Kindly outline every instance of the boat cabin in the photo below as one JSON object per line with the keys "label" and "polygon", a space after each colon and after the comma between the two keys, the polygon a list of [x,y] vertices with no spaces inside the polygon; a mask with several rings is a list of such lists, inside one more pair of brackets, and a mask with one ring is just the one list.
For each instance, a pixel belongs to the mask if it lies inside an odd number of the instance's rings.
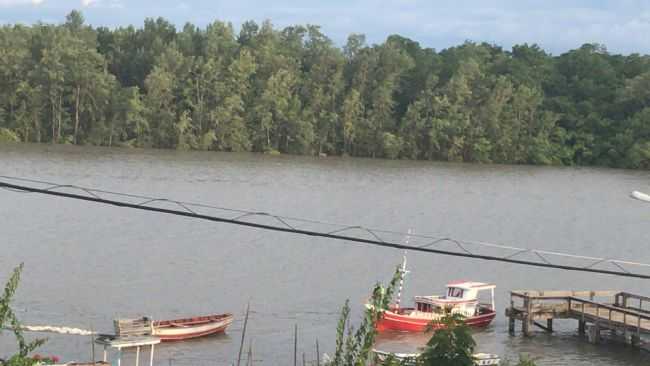
{"label": "boat cabin", "polygon": [[[481,309],[487,308],[493,312],[495,308],[494,299],[494,293],[495,285],[486,283],[461,281],[447,284],[446,294],[443,296],[415,296],[415,310],[421,312],[432,313],[438,313],[442,312],[446,309],[450,309],[452,313],[459,313],[465,316],[473,316],[481,312]],[[491,298],[490,304],[480,304],[479,299],[479,292],[490,290]]]}

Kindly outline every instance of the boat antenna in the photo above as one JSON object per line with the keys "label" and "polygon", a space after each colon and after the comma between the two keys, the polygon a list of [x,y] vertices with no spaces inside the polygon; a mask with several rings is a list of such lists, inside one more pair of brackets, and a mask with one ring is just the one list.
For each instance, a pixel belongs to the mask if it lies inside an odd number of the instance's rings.
{"label": "boat antenna", "polygon": [[[407,264],[406,250],[404,250],[403,259],[402,264],[400,270],[400,280],[397,298],[396,308],[399,309],[401,302],[401,295],[403,290],[403,286],[405,275],[409,272],[406,268]],[[411,230],[412,229],[409,229],[405,240],[405,245],[409,245]]]}

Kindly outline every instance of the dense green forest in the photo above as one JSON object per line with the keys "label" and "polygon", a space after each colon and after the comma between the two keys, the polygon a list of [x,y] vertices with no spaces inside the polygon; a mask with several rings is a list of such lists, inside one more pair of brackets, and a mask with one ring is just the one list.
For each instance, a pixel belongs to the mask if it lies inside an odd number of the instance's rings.
{"label": "dense green forest", "polygon": [[363,35],[351,34],[343,47],[337,47],[317,26],[307,25],[274,29],[270,22],[245,22],[237,33],[231,24],[217,21],[202,29],[187,23],[181,31],[163,18],[145,20],[143,27],[97,28],[85,25],[82,14],[73,10],[62,24],[5,25],[0,28],[0,140],[142,147],[305,154],[318,154],[478,162],[599,165],[650,169],[650,56],[609,54],[603,45],[589,44],[555,57],[536,45],[518,45],[509,50],[490,44],[469,42],[440,51],[421,47],[417,42],[394,34],[381,44],[368,45]]}

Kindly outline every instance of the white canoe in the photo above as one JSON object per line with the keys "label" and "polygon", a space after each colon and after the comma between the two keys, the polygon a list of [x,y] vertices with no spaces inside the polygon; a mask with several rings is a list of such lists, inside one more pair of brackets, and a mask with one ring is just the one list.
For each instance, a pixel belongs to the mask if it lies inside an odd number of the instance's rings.
{"label": "white canoe", "polygon": [[642,201],[650,202],[650,195],[644,193],[639,191],[633,191],[631,194],[632,197]]}
{"label": "white canoe", "polygon": [[[374,349],[372,350],[377,356],[379,362],[385,361],[387,359],[392,355],[395,360],[403,362],[403,364],[408,365],[414,365],[416,364],[415,360],[421,355],[418,353],[391,353]],[[500,365],[500,358],[498,355],[485,353],[477,353],[473,355],[474,359],[474,365],[479,366],[485,366]]]}

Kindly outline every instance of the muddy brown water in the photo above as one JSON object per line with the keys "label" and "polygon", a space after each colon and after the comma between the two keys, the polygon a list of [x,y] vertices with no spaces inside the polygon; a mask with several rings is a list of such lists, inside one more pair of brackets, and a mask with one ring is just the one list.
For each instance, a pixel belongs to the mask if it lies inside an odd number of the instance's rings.
{"label": "muddy brown water", "polygon": [[[402,252],[325,239],[299,236],[36,195],[0,191],[0,280],[5,281],[12,267],[23,261],[26,267],[14,305],[25,324],[62,325],[111,331],[113,318],[146,315],[159,319],[232,311],[237,319],[225,335],[159,346],[156,364],[193,365],[228,365],[236,358],[246,303],[250,301],[252,310],[248,330],[258,365],[287,365],[293,363],[293,326],[299,325],[299,360],[305,351],[308,360],[314,359],[317,338],[323,352],[332,354],[337,317],[345,300],[350,299],[355,319],[373,283],[387,280],[401,259]],[[457,164],[341,158],[321,158],[202,152],[183,152],[21,144],[0,146],[0,174],[25,177],[131,193],[143,194],[370,227],[430,234],[587,255],[650,262],[650,205],[627,198],[632,190],[650,191],[649,172],[606,169]],[[404,297],[407,304],[413,295],[440,293],[449,280],[470,279],[497,283],[498,316],[489,328],[475,332],[479,350],[515,359],[519,353],[531,354],[542,365],[649,365],[648,354],[614,344],[592,346],[576,335],[577,325],[570,321],[559,322],[556,335],[539,334],[531,339],[509,336],[503,311],[510,289],[618,289],[650,295],[649,281],[416,253],[410,253]],[[48,335],[49,340],[39,353],[57,355],[67,360],[86,360],[90,354],[89,337]],[[426,336],[390,333],[379,336],[379,347],[393,351],[411,351],[426,340]],[[7,354],[14,346],[6,331],[0,338],[0,354]]]}

